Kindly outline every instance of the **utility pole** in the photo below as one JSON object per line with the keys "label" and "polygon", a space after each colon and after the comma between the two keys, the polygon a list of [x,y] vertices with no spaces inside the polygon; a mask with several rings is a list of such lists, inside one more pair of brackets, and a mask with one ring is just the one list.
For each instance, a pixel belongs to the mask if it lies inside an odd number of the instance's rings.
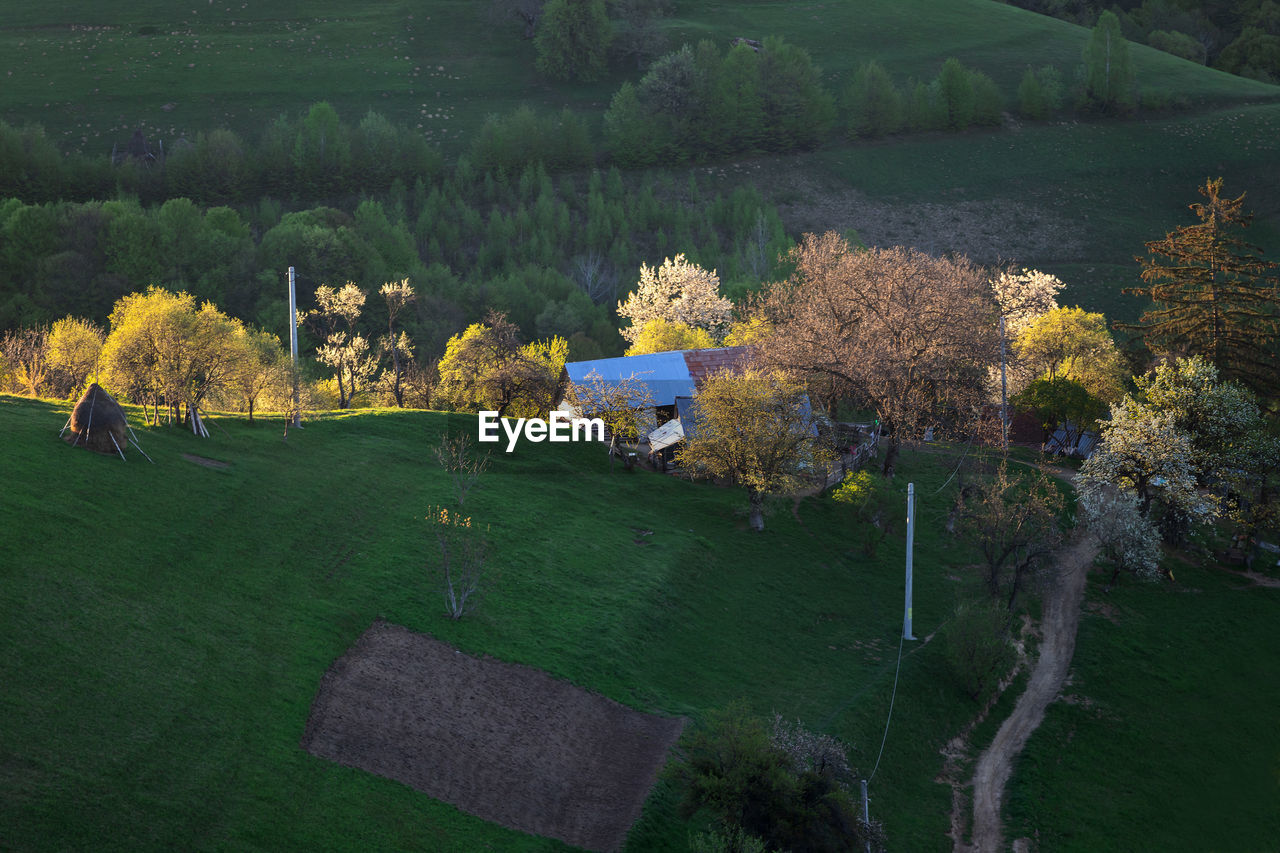
{"label": "utility pole", "polygon": [[[868,796],[868,781],[865,779],[861,779],[861,794],[863,810],[863,822],[866,827],[870,827]],[[871,853],[871,841],[869,836],[866,841],[866,853]]]}
{"label": "utility pole", "polygon": [[1002,315],[999,322],[1000,337],[1001,371],[1002,399],[1001,412],[1002,434],[1002,447],[1007,447],[1009,426],[1007,403],[1006,353],[1006,342],[1005,319]]}
{"label": "utility pole", "polygon": [[288,266],[288,301],[290,320],[291,371],[293,387],[293,416],[292,425],[300,428],[300,393],[298,373],[298,345],[295,270],[294,266]]}
{"label": "utility pole", "polygon": [[913,546],[915,518],[915,506],[914,483],[909,483],[907,497],[906,569],[903,639],[908,640],[915,640],[912,631]]}

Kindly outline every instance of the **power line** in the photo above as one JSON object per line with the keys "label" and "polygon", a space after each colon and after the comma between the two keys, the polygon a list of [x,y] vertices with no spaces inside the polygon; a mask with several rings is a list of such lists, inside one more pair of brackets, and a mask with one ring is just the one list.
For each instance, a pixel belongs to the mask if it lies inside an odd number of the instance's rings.
{"label": "power line", "polygon": [[886,723],[881,745],[874,767],[867,781],[873,779],[878,768],[885,746],[892,716],[901,665],[903,644],[905,640],[905,636],[901,636],[899,645],[897,665],[895,669],[895,675],[894,682],[889,709],[887,714]]}

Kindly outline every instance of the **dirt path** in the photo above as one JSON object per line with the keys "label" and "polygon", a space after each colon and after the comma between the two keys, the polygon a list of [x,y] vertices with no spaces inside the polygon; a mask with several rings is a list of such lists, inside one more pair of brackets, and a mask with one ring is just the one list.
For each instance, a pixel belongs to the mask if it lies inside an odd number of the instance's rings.
{"label": "dirt path", "polygon": [[987,749],[978,760],[973,779],[973,817],[972,846],[966,846],[957,839],[954,849],[958,853],[995,853],[1002,849],[1001,808],[1005,786],[1011,774],[1013,761],[1042,720],[1046,709],[1057,696],[1064,682],[1073,655],[1087,572],[1097,553],[1096,545],[1088,538],[1083,537],[1060,553],[1058,576],[1046,592],[1041,630],[1043,639],[1027,688]]}

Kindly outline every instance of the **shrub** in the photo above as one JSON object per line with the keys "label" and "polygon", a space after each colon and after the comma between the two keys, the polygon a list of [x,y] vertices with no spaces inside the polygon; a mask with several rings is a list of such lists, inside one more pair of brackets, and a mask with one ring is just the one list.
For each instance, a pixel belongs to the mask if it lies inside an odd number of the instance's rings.
{"label": "shrub", "polygon": [[937,79],[938,90],[945,127],[952,130],[960,130],[969,126],[974,120],[975,101],[972,74],[960,61],[954,58],[950,58],[945,61]]}
{"label": "shrub", "polygon": [[1012,667],[1016,656],[1009,640],[1007,611],[997,602],[989,600],[961,602],[956,607],[951,620],[944,625],[942,631],[946,658],[956,684],[972,699],[980,701]]}
{"label": "shrub", "polygon": [[1004,105],[1003,98],[995,82],[985,73],[978,71],[971,71],[970,76],[973,98],[973,123],[980,126],[996,126],[1001,123]]}
{"label": "shrub", "polygon": [[896,87],[887,72],[872,59],[859,69],[846,93],[846,98],[850,112],[849,131],[852,136],[876,137],[897,132],[902,127],[905,112],[902,94]]}
{"label": "shrub", "polygon": [[937,81],[931,84],[916,82],[909,87],[911,94],[908,102],[906,123],[909,128],[915,131],[937,130],[946,126],[946,111],[941,102]]}
{"label": "shrub", "polygon": [[536,66],[539,71],[556,79],[590,81],[598,79],[605,72],[612,35],[612,29],[606,12],[604,0],[549,0],[538,23],[535,38]]}
{"label": "shrub", "polygon": [[471,148],[471,160],[485,172],[499,172],[514,176],[530,166],[540,162],[553,172],[590,166],[595,157],[587,130],[580,117],[566,108],[557,116],[538,116],[531,107],[524,105],[504,116],[490,115],[473,141]]}
{"label": "shrub", "polygon": [[845,747],[836,740],[775,719],[772,732],[764,721],[747,713],[740,705],[712,714],[707,725],[695,729],[688,743],[686,763],[677,771],[684,788],[681,810],[688,817],[705,810],[718,822],[721,838],[760,839],[768,849],[819,851],[861,850],[869,843],[874,850],[884,849],[881,827],[862,822],[857,802],[847,786],[854,776],[844,757]]}
{"label": "shrub", "polygon": [[1024,118],[1032,120],[1042,120],[1048,118],[1049,111],[1043,88],[1033,69],[1029,68],[1025,71],[1017,91],[1019,114]]}
{"label": "shrub", "polygon": [[1203,65],[1206,61],[1206,51],[1204,45],[1188,34],[1179,31],[1155,30],[1150,33],[1147,39],[1148,45],[1154,48]]}

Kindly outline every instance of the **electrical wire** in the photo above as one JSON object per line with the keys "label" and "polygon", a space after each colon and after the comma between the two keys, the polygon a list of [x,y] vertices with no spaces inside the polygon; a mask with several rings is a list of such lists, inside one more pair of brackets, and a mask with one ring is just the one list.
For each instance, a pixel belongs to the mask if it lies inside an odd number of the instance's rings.
{"label": "electrical wire", "polygon": [[903,645],[905,640],[905,634],[900,639],[897,664],[895,671],[895,676],[893,689],[891,695],[891,699],[879,753],[872,771],[868,779],[868,783],[873,779],[880,763],[886,742],[892,716],[893,709],[896,698],[896,691],[898,684],[902,654]]}
{"label": "electrical wire", "polygon": [[954,478],[960,466],[966,457],[972,445],[974,434],[971,434],[967,443],[965,450],[952,473],[939,489],[935,491],[935,495],[941,492]]}

